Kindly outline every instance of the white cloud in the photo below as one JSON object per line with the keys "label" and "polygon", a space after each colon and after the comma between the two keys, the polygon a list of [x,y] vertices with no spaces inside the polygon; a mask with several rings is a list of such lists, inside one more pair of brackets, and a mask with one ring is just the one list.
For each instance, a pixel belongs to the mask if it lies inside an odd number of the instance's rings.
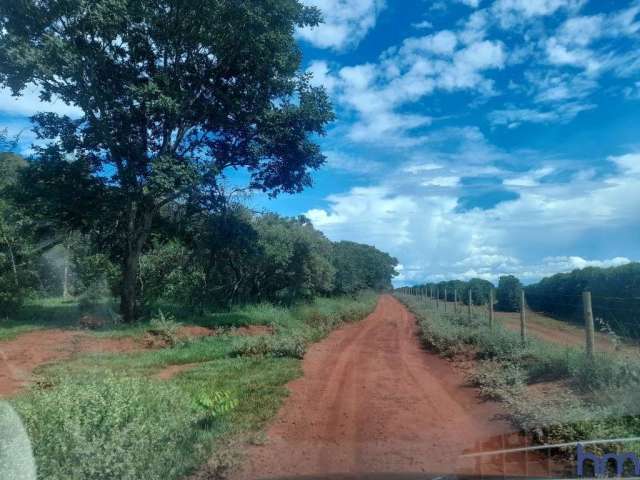
{"label": "white cloud", "polygon": [[329,74],[329,64],[325,61],[313,61],[307,69],[307,73],[312,74],[311,84],[314,86],[323,86],[330,95],[333,92],[337,85],[336,78]]}
{"label": "white cloud", "polygon": [[325,167],[334,170],[352,173],[369,175],[381,172],[384,168],[384,163],[364,158],[344,154],[338,151],[331,150],[327,150],[322,153],[327,157],[327,161]]}
{"label": "white cloud", "polygon": [[533,187],[538,186],[541,179],[553,173],[555,169],[552,167],[543,167],[526,173],[526,174],[517,176],[510,178],[505,179],[503,182],[504,185],[510,187]]}
{"label": "white cloud", "polygon": [[424,20],[422,21],[411,24],[413,25],[411,26],[417,29],[429,29],[433,28],[433,24],[429,21],[428,20]]}
{"label": "white cloud", "polygon": [[432,123],[432,117],[421,113],[407,113],[404,108],[439,90],[450,92],[462,90],[477,91],[484,95],[493,94],[493,83],[483,75],[486,71],[503,68],[506,56],[502,42],[484,40],[466,45],[459,43],[455,32],[444,30],[429,35],[407,38],[400,46],[387,50],[376,64],[370,63],[344,67],[332,74],[327,72],[325,63],[315,63],[314,68],[323,82],[331,87],[338,104],[356,114],[356,120],[348,133],[350,139],[361,142],[383,142],[388,145],[407,147],[421,143],[426,139],[415,131]]}
{"label": "white cloud", "polygon": [[561,104],[553,108],[545,110],[541,110],[528,108],[520,108],[512,107],[491,112],[488,117],[492,125],[501,126],[506,126],[509,128],[513,128],[517,127],[523,123],[567,123],[577,116],[581,112],[595,108],[594,104],[585,104],[574,102]]}
{"label": "white cloud", "polygon": [[492,12],[499,20],[502,26],[505,28],[539,17],[544,17],[555,13],[559,10],[578,11],[586,1],[584,0],[497,0],[492,7]]}
{"label": "white cloud", "polygon": [[457,210],[457,198],[446,191],[412,188],[411,184],[420,185],[427,179],[454,177],[455,167],[413,169],[417,173],[408,177],[402,168],[378,185],[365,188],[355,188],[343,194],[329,196],[327,207],[307,212],[315,225],[333,239],[348,239],[371,243],[397,257],[403,265],[402,281],[409,282],[431,279],[479,277],[495,280],[502,274],[515,274],[529,283],[543,276],[586,266],[612,266],[627,263],[629,256],[619,255],[592,258],[564,253],[584,242],[592,245],[594,232],[608,233],[620,228],[640,229],[640,219],[637,214],[640,204],[640,153],[631,154],[609,157],[607,161],[618,168],[618,172],[610,174],[606,181],[595,180],[590,176],[576,176],[571,183],[544,182],[538,181],[553,172],[552,167],[536,168],[529,172],[511,177],[505,184],[520,196],[516,200],[500,203],[490,210],[473,209],[463,212]]}
{"label": "white cloud", "polygon": [[341,50],[357,45],[375,25],[378,16],[385,7],[385,0],[304,0],[306,5],[318,7],[322,11],[324,22],[317,27],[306,27],[298,30],[297,36],[311,43],[318,48],[329,48],[337,50]]}
{"label": "white cloud", "polygon": [[458,185],[460,181],[460,177],[456,176],[437,176],[430,179],[423,181],[420,185],[430,187],[432,186],[437,187],[454,187]]}
{"label": "white cloud", "polygon": [[17,97],[13,97],[10,90],[6,88],[0,88],[0,113],[17,116],[30,116],[40,112],[52,112],[73,117],[78,117],[82,115],[81,110],[74,106],[68,105],[58,98],[53,98],[51,102],[40,101],[38,89],[34,84],[26,87],[21,96]]}

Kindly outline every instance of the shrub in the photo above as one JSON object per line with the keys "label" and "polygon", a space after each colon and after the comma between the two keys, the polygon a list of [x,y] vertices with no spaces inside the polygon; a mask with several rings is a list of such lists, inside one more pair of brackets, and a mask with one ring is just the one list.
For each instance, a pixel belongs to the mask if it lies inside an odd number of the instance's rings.
{"label": "shrub", "polygon": [[40,478],[51,480],[94,479],[99,480],[115,479],[127,480],[172,478],[185,473],[184,446],[193,442],[194,429],[192,424],[195,419],[191,404],[178,389],[165,384],[161,385],[142,379],[120,378],[102,374],[89,380],[69,380],[51,389],[31,393],[16,401],[16,410],[21,414],[33,443]]}
{"label": "shrub", "polygon": [[253,337],[248,337],[241,340],[237,343],[231,351],[231,356],[248,356],[261,355],[275,357],[280,357],[303,358],[306,351],[307,341],[302,337],[291,335],[282,335],[276,336],[260,335]]}
{"label": "shrub", "polygon": [[153,334],[158,336],[170,346],[175,346],[178,342],[178,332],[181,324],[177,322],[173,316],[169,314],[165,315],[160,309],[157,315],[150,320],[148,331]]}

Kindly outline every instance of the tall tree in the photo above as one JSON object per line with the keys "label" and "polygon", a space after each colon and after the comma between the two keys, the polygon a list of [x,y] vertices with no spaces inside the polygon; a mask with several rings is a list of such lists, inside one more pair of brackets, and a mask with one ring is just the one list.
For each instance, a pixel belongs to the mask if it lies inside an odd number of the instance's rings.
{"label": "tall tree", "polygon": [[319,23],[319,10],[303,6],[298,0],[24,0],[0,3],[0,83],[17,95],[28,85],[38,86],[42,100],[58,97],[81,111],[77,119],[46,112],[33,117],[36,134],[50,143],[39,149],[23,186],[35,211],[59,222],[64,229],[98,230],[102,239],[108,237],[113,254],[122,264],[121,313],[127,322],[136,318],[138,263],[163,206],[182,199],[206,203],[213,198],[226,171],[240,168],[248,173],[247,187],[271,193],[298,192],[311,183],[309,172],[325,161],[311,136],[324,133],[324,127],[334,117],[324,89],[311,87],[308,77],[300,72],[301,54],[293,36],[295,28]]}

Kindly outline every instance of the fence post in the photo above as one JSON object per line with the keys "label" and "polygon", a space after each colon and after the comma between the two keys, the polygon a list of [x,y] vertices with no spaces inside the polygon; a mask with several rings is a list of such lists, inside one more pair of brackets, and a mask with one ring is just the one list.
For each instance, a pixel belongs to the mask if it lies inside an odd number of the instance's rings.
{"label": "fence post", "polygon": [[445,286],[444,291],[444,311],[446,314],[447,308],[447,289]]}
{"label": "fence post", "polygon": [[522,344],[526,343],[527,334],[526,325],[526,314],[525,312],[526,308],[525,293],[523,288],[520,293],[520,320],[521,334]]}
{"label": "fence post", "polygon": [[583,308],[585,325],[586,335],[586,354],[589,359],[593,359],[594,353],[595,334],[594,321],[592,306],[591,291],[583,291]]}
{"label": "fence post", "polygon": [[439,309],[439,290],[440,289],[436,288],[435,293],[435,301],[436,313]]}
{"label": "fence post", "polygon": [[468,317],[471,322],[472,319],[472,292],[470,288],[468,291]]}
{"label": "fence post", "polygon": [[457,293],[457,289],[454,289],[454,313],[457,313],[458,302]]}
{"label": "fence post", "polygon": [[489,325],[490,329],[493,329],[494,323],[494,290],[490,288],[489,297]]}

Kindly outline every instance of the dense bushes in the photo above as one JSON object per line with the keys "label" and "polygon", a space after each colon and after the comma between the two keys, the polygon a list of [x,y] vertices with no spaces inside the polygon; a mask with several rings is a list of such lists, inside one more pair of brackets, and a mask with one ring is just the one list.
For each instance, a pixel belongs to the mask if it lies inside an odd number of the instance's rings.
{"label": "dense bushes", "polygon": [[191,235],[181,238],[157,239],[141,259],[141,288],[144,300],[149,304],[167,302],[196,307],[219,306],[252,302],[271,302],[286,304],[332,294],[349,293],[368,288],[378,289],[390,287],[397,260],[371,246],[347,242],[332,243],[304,217],[291,219],[272,214],[256,215],[236,205],[196,223]]}
{"label": "dense bushes", "polygon": [[196,420],[191,403],[179,389],[145,380],[124,378],[102,373],[90,380],[76,381],[69,379],[52,390],[35,391],[16,402],[16,407],[26,426],[34,446],[40,478],[67,480],[73,478],[112,479],[162,479],[175,477],[185,471],[184,461],[180,457],[183,444],[194,441],[192,423]]}

